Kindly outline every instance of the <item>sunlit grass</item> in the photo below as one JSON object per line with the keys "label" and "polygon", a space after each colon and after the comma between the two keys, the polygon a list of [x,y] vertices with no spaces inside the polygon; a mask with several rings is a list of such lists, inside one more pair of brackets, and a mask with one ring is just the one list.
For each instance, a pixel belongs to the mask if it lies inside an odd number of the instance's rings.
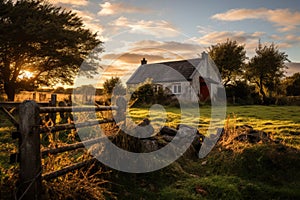
{"label": "sunlit grass", "polygon": [[[228,106],[227,108],[226,117],[229,117],[231,121],[234,120],[234,124],[235,126],[248,124],[254,128],[254,129],[263,131],[271,134],[275,138],[279,139],[286,145],[295,147],[300,149],[300,140],[298,135],[300,132],[300,106]],[[157,113],[152,113],[151,118],[149,114],[149,109],[145,108],[130,108],[129,115],[133,121],[137,123],[148,116],[154,122],[153,126],[158,129],[157,125],[160,120],[164,122],[159,124],[159,127],[164,126],[169,126],[175,128],[179,124],[185,122],[185,124],[197,127],[200,132],[205,135],[211,121],[211,108],[207,106],[203,107],[200,107],[200,115],[191,109],[182,111],[178,108],[165,108],[166,114],[161,115],[161,109]],[[182,115],[182,112],[189,113],[184,115],[184,119],[181,119]],[[225,124],[225,121],[221,121],[220,128]],[[162,118],[166,116],[166,119]]]}

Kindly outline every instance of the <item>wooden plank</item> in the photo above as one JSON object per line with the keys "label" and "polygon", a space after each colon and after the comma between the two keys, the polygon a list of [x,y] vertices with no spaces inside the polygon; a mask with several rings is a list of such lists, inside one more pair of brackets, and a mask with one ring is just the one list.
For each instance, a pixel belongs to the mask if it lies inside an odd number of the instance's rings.
{"label": "wooden plank", "polygon": [[42,178],[44,180],[48,181],[50,180],[66,174],[69,172],[82,168],[88,165],[90,165],[94,162],[98,160],[96,158],[92,158],[92,159],[75,164],[64,168],[63,169],[48,173],[43,175]]}
{"label": "wooden plank", "polygon": [[18,199],[28,200],[31,199],[37,200],[41,199],[42,185],[42,181],[41,176],[42,172],[40,151],[40,147],[39,124],[39,106],[33,101],[24,101],[19,107],[19,117],[20,115],[19,131],[21,134],[21,142],[19,147],[20,159],[20,174],[19,178],[20,184],[18,190]]}
{"label": "wooden plank", "polygon": [[100,124],[109,123],[114,122],[114,119],[105,119],[101,120],[92,120],[84,122],[73,124],[64,124],[56,125],[52,127],[43,127],[40,129],[40,133],[52,132],[56,132],[58,131],[74,129],[89,126],[94,126]]}
{"label": "wooden plank", "polygon": [[41,107],[40,109],[40,113],[45,113],[62,112],[85,112],[102,111],[117,110],[117,107],[115,106],[95,106],[77,107],[73,106],[71,107]]}
{"label": "wooden plank", "polygon": [[[0,105],[1,107],[10,108],[19,106],[22,102],[8,101],[2,101],[1,103],[0,101]],[[38,105],[43,106],[48,106],[49,104],[48,100],[47,102],[36,102]]]}

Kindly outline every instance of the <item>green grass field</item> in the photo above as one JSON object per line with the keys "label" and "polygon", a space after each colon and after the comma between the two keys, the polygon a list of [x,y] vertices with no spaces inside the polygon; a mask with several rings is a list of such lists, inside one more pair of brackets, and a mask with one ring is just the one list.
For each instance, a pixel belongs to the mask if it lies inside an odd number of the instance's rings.
{"label": "green grass field", "polygon": [[[113,170],[110,175],[105,176],[111,184],[108,188],[119,199],[300,199],[300,106],[228,106],[226,113],[227,119],[221,123],[233,126],[248,124],[255,129],[267,132],[275,139],[279,139],[280,143],[246,144],[239,142],[232,143],[226,146],[219,143],[207,157],[197,160],[187,160],[182,158],[165,168],[154,172],[143,174],[131,174],[119,172]],[[174,127],[183,122],[198,128],[201,133],[205,134],[210,122],[210,107],[203,105],[200,109],[200,117],[196,119],[197,113],[193,110],[187,110],[184,121],[180,121],[181,110],[177,108],[165,108],[166,112],[159,110],[143,108],[131,108],[130,115],[134,122],[140,122],[144,117],[149,117],[156,129],[165,125]],[[0,148],[1,190],[11,188],[6,182],[9,175],[8,171],[18,165],[9,165],[9,154],[17,151],[17,141],[12,140],[10,134],[13,129],[12,125],[2,113],[0,113]]]}
{"label": "green grass field", "polygon": [[[244,125],[246,124],[251,126],[255,129],[264,131],[272,134],[276,138],[281,139],[284,144],[300,149],[300,137],[294,135],[300,134],[300,106],[228,106],[226,110],[226,118],[231,125]],[[154,125],[157,129],[163,125],[165,125],[176,128],[177,125],[183,122],[198,128],[201,134],[205,134],[211,120],[211,108],[207,106],[199,108],[200,113],[200,118],[195,118],[195,116],[199,116],[195,111],[186,109],[183,113],[188,113],[181,122],[181,110],[178,108],[166,108],[165,112],[160,110],[158,111],[151,109],[151,111],[147,108],[132,108],[130,111],[130,117],[136,122],[140,121],[144,118],[149,116]],[[221,123],[225,124],[226,120]]]}

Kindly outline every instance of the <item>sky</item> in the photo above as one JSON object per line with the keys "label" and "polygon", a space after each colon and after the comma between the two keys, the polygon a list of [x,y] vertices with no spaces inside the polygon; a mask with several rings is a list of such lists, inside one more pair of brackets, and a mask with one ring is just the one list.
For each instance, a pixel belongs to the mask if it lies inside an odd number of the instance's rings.
{"label": "sky", "polygon": [[[82,18],[86,28],[98,33],[98,37],[104,42],[103,46],[104,51],[101,55],[101,66],[100,75],[97,79],[98,84],[112,76],[118,76],[125,80],[130,76],[139,65],[142,58],[146,58],[149,63],[194,58],[198,57],[212,45],[224,42],[228,39],[235,40],[240,44],[245,45],[248,58],[252,58],[259,41],[267,45],[275,43],[281,51],[286,52],[291,63],[287,76],[300,71],[300,0],[253,0],[249,1],[235,0],[188,0],[184,1],[180,0],[129,0],[123,1],[115,0],[111,1],[89,0],[48,0],[49,2],[75,12]],[[80,82],[87,84],[91,81],[80,78]]]}

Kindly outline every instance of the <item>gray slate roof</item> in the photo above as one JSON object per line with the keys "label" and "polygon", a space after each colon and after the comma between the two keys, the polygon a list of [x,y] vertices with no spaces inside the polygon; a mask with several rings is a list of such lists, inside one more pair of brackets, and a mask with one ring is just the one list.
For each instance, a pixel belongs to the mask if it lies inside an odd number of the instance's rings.
{"label": "gray slate roof", "polygon": [[189,81],[191,80],[191,76],[195,70],[195,67],[197,67],[202,59],[198,58],[194,59],[184,60],[178,61],[166,62],[149,64],[145,64],[138,67],[138,68],[129,79],[128,78],[127,84],[136,84],[141,83],[148,79],[151,79],[153,83],[168,82],[172,82]]}

